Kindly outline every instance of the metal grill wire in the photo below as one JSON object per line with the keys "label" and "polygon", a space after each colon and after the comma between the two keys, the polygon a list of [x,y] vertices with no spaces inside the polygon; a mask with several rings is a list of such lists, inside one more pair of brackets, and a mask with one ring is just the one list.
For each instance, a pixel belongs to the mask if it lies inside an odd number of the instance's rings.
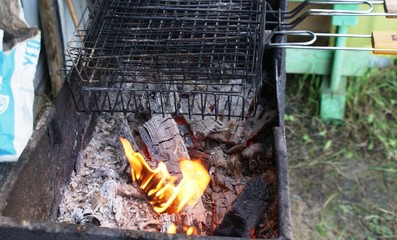
{"label": "metal grill wire", "polygon": [[250,117],[255,114],[257,92],[260,85],[262,70],[262,53],[263,49],[262,38],[264,21],[263,14],[265,5],[262,1],[248,0],[190,0],[186,1],[172,0],[142,0],[138,1],[118,0],[104,0],[96,5],[87,24],[76,35],[76,39],[69,44],[69,53],[73,66],[70,71],[69,80],[77,82],[77,87],[73,88],[73,94],[78,111],[119,112],[135,112],[147,110],[155,114],[169,113],[207,116]]}

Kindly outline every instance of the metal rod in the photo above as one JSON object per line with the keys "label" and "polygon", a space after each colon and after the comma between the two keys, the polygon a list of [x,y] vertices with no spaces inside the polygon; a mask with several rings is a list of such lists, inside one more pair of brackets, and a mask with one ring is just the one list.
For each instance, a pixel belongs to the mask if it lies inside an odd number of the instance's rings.
{"label": "metal rod", "polygon": [[281,45],[276,47],[281,48],[286,48],[303,49],[307,49],[326,50],[341,50],[360,51],[380,51],[384,52],[397,53],[397,49],[377,48],[377,49],[370,47],[345,47],[325,46],[306,46],[300,45],[302,46],[292,45]]}
{"label": "metal rod", "polygon": [[316,33],[314,34],[318,37],[340,37],[357,38],[372,38],[372,34],[350,34],[334,33]]}
{"label": "metal rod", "polygon": [[[374,11],[373,5],[378,4],[385,4],[385,1],[374,1],[366,0],[362,1],[358,0],[336,1],[311,1],[308,0],[304,1],[291,11],[269,10],[268,13],[276,15],[282,15],[282,20],[279,16],[278,23],[281,26],[280,29],[289,30],[294,28],[308,17],[313,16],[376,16],[397,17],[397,13],[372,12]],[[333,5],[335,4],[342,5],[346,4],[351,5],[355,4],[358,5],[367,5],[369,9],[363,10],[349,10],[327,9],[310,9],[302,12],[306,7],[313,4],[324,5]],[[289,22],[287,21],[293,19],[293,20]],[[273,23],[272,21],[267,23]]]}
{"label": "metal rod", "polygon": [[371,8],[367,10],[347,10],[325,9],[308,9],[317,12],[326,12],[343,13],[343,12],[347,13],[349,12],[353,14],[358,13],[371,12],[373,9],[373,5],[382,4],[386,2],[381,0],[380,1],[376,1],[366,0],[362,1],[358,0],[344,1],[311,1],[308,0],[304,1],[292,10],[289,11],[271,10],[266,11],[269,13],[276,14],[280,12],[285,16],[290,18],[292,15],[292,17],[296,15],[301,11],[307,6],[314,4],[319,5],[333,5],[337,4],[342,5],[346,4],[351,5],[355,4],[362,5],[367,5]]}
{"label": "metal rod", "polygon": [[292,36],[290,35],[299,36],[304,36],[311,37],[311,40],[301,42],[271,43],[266,44],[271,47],[284,48],[312,49],[325,50],[344,50],[367,51],[377,51],[388,52],[392,53],[397,52],[397,49],[391,49],[385,48],[381,49],[370,47],[353,47],[331,46],[311,46],[317,39],[319,37],[328,37],[347,38],[363,38],[372,39],[372,34],[348,34],[343,31],[340,33],[316,33],[311,31],[303,30],[295,31],[292,30],[288,31],[277,31],[272,34],[274,35],[281,35]]}
{"label": "metal rod", "polygon": [[312,45],[317,39],[317,37],[315,33],[311,31],[303,30],[291,30],[289,31],[278,31],[274,32],[274,35],[278,35],[295,36],[306,36],[311,37],[311,39],[307,41],[303,42],[282,43],[269,43],[269,46],[274,47],[287,46],[285,45],[292,46],[305,46]]}

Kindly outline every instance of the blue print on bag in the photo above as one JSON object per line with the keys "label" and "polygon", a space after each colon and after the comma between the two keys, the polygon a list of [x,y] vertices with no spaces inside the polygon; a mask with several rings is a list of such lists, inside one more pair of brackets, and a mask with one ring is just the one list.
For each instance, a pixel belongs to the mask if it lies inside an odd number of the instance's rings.
{"label": "blue print on bag", "polygon": [[32,39],[27,41],[27,46],[24,59],[23,65],[33,65],[33,61],[37,61],[37,59],[38,59],[41,45],[40,41],[39,41]]}
{"label": "blue print on bag", "polygon": [[11,155],[16,154],[16,152],[13,144],[14,140],[14,115],[14,101],[12,92],[11,87],[11,79],[14,72],[14,62],[15,48],[10,54],[6,55],[0,50],[0,155]]}

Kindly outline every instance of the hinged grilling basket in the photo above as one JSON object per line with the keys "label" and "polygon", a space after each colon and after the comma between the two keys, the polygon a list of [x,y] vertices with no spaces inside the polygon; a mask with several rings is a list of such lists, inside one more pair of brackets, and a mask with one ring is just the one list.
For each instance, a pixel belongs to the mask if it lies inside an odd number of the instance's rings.
{"label": "hinged grilling basket", "polygon": [[167,113],[205,116],[251,117],[255,114],[257,98],[262,79],[262,61],[266,3],[262,1],[248,0],[231,1],[227,0],[200,0],[190,1],[168,0],[145,0],[139,1],[117,0],[106,0],[96,5],[84,29],[77,32],[75,41],[70,42],[69,53],[71,65],[68,80],[78,82],[72,90],[77,111],[120,112],[131,112],[148,111],[154,114],[163,114]]}

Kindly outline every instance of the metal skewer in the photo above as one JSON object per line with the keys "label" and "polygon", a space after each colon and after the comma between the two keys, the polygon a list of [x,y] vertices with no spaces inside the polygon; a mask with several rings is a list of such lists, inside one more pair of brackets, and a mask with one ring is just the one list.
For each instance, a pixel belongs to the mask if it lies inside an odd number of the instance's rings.
{"label": "metal skewer", "polygon": [[[318,33],[308,30],[293,30],[297,25],[310,16],[374,16],[397,17],[397,11],[391,3],[386,7],[387,1],[382,0],[368,1],[347,0],[345,1],[312,1],[306,0],[290,11],[284,11],[268,10],[267,12],[278,18],[278,21],[267,21],[268,24],[275,24],[278,26],[272,31],[265,31],[264,45],[268,47],[285,48],[317,49],[322,50],[344,50],[367,51],[374,51],[374,53],[380,53],[397,54],[397,34],[390,33],[386,33],[386,39],[383,37],[375,37],[381,34],[385,36],[385,33],[362,34]],[[355,47],[333,46],[313,46],[319,37],[327,37],[364,38],[372,40],[372,47]],[[346,4],[350,5],[355,4],[368,6],[368,9],[362,10],[348,10],[326,9],[310,9],[302,13],[305,7],[312,5],[312,4],[329,5],[335,4],[342,5]],[[291,36],[302,36],[310,38],[305,41],[276,43],[272,42],[273,37],[278,35]],[[374,4],[383,4],[386,12],[374,12]],[[384,41],[387,43],[382,42],[376,44],[375,39],[378,41]],[[392,40],[390,44],[390,39]]]}

